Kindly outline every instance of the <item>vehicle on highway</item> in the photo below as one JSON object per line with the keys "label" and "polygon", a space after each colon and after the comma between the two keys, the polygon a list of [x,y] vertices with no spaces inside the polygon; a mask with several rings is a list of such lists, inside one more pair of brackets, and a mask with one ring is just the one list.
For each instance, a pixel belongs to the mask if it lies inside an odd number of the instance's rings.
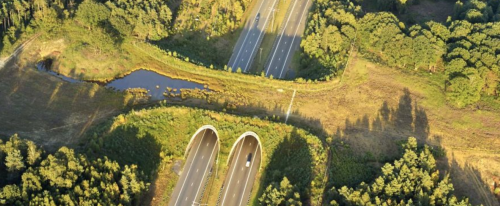
{"label": "vehicle on highway", "polygon": [[259,12],[256,16],[256,21],[259,21],[260,17],[260,13]]}
{"label": "vehicle on highway", "polygon": [[249,153],[246,164],[246,167],[249,167],[251,162],[252,157],[252,153]]}

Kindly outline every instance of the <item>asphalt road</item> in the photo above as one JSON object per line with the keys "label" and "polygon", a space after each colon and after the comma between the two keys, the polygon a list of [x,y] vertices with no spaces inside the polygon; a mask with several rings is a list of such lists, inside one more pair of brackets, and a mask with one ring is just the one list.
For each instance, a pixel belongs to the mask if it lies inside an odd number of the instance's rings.
{"label": "asphalt road", "polygon": [[[235,73],[239,67],[243,72],[247,72],[251,66],[251,64],[260,47],[260,45],[264,36],[266,27],[271,23],[273,16],[272,12],[273,8],[277,5],[277,0],[259,0],[259,1],[253,10],[233,50],[233,53],[229,61],[228,66],[232,68]],[[256,20],[256,16],[260,14],[259,20]]]}
{"label": "asphalt road", "polygon": [[210,130],[204,130],[198,134],[193,142],[192,147],[181,175],[172,195],[169,205],[172,206],[190,206],[199,201],[205,187],[204,187],[207,181],[207,177],[210,172],[212,167],[214,164],[218,150],[217,138],[215,133]]}
{"label": "asphalt road", "polygon": [[[231,166],[226,176],[223,189],[221,194],[220,205],[223,206],[234,206],[247,205],[249,200],[256,174],[258,172],[261,159],[261,148],[256,139],[251,136],[247,136],[240,141],[235,149],[235,153],[231,162]],[[250,166],[246,167],[247,160],[249,153],[252,153],[252,157]]]}
{"label": "asphalt road", "polygon": [[300,47],[301,37],[305,29],[308,12],[312,4],[312,0],[289,0],[293,1],[292,10],[288,14],[284,22],[283,23],[284,25],[279,37],[275,41],[274,45],[269,57],[270,59],[266,64],[265,68],[266,76],[273,75],[274,78],[282,78],[286,77],[292,59],[294,54]]}

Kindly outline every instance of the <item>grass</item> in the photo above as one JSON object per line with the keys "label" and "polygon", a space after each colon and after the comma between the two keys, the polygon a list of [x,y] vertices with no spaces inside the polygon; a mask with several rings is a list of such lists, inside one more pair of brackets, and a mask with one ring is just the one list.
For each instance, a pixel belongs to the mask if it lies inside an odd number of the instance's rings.
{"label": "grass", "polygon": [[[307,193],[313,202],[319,200],[324,189],[321,184],[316,184],[322,181],[326,166],[327,155],[319,138],[301,129],[283,124],[270,122],[249,117],[241,117],[215,112],[203,110],[178,107],[160,107],[152,109],[134,111],[117,117],[111,122],[105,123],[89,133],[96,133],[100,136],[98,142],[102,142],[102,147],[92,152],[96,156],[107,156],[123,164],[136,164],[147,174],[155,173],[160,171],[154,184],[156,189],[163,187],[154,197],[158,205],[168,202],[175,183],[176,177],[170,178],[164,178],[159,175],[166,175],[172,177],[171,169],[173,161],[167,163],[162,171],[158,154],[160,150],[167,154],[174,160],[184,160],[184,150],[195,131],[200,127],[207,124],[214,125],[218,131],[221,143],[219,162],[218,176],[213,179],[212,188],[206,191],[210,192],[206,204],[215,205],[219,191],[225,179],[228,168],[226,164],[232,145],[239,136],[246,131],[255,131],[259,136],[263,145],[262,167],[256,178],[253,199],[259,196],[269,181],[281,180],[285,174],[294,183],[301,186],[303,198],[308,198]],[[275,167],[279,164],[275,161],[286,165],[286,169],[276,177]],[[286,155],[286,151],[290,153],[293,149],[293,154]],[[294,171],[303,171],[298,174]],[[97,140],[93,136],[92,141]],[[289,160],[285,160],[287,155]]]}
{"label": "grass", "polygon": [[8,65],[0,72],[0,109],[0,115],[2,120],[0,126],[0,133],[7,136],[17,133],[27,137],[48,149],[56,149],[63,145],[74,145],[87,129],[104,118],[117,113],[127,105],[131,96],[106,89],[90,83],[74,84],[63,82],[59,79],[48,74],[38,72],[32,60],[37,58],[37,52],[32,51],[23,54],[17,63]]}
{"label": "grass", "polygon": [[[364,58],[354,52],[343,81],[336,80],[328,82],[301,84],[290,81],[273,80],[257,76],[231,73],[218,70],[212,70],[171,57],[159,49],[149,44],[124,41],[117,56],[110,55],[104,60],[92,55],[82,58],[86,51],[92,51],[91,47],[73,51],[68,50],[78,44],[71,38],[77,38],[78,30],[68,34],[68,40],[49,38],[43,36],[22,53],[20,60],[0,71],[0,108],[9,108],[0,111],[0,134],[8,136],[16,132],[46,146],[74,145],[89,128],[105,119],[120,113],[132,98],[124,94],[107,90],[92,84],[76,84],[62,83],[59,79],[35,71],[34,64],[39,60],[59,54],[56,64],[63,65],[60,69],[75,77],[105,81],[139,68],[146,68],[171,77],[195,81],[209,86],[215,92],[204,94],[194,92],[186,95],[185,101],[171,103],[223,111],[246,116],[270,117],[275,115],[283,119],[294,88],[297,92],[289,123],[303,127],[320,136],[334,136],[347,143],[354,154],[370,154],[375,158],[368,163],[376,166],[397,154],[397,142],[415,134],[420,141],[445,148],[449,155],[439,163],[445,168],[457,161],[451,174],[459,194],[468,194],[473,203],[481,203],[481,196],[475,193],[478,183],[468,184],[468,179],[459,177],[471,174],[465,165],[472,165],[485,182],[495,178],[495,171],[499,167],[499,139],[500,117],[498,113],[497,100],[491,99],[463,109],[456,109],[446,104],[443,85],[444,77],[438,74],[400,70],[379,65]],[[410,104],[400,104],[406,94],[404,88],[408,88]],[[108,71],[108,62],[113,62],[126,68],[113,67]],[[98,73],[84,72],[82,68],[91,71],[97,69]],[[157,183],[161,188],[165,183]],[[71,67],[77,68],[71,73]]]}

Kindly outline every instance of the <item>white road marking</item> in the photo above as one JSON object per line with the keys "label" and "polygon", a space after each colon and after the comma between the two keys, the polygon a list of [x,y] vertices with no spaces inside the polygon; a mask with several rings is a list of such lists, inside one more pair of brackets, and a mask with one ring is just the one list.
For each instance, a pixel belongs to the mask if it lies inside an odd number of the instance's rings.
{"label": "white road marking", "polygon": [[204,159],[204,155],[203,154],[201,159]]}
{"label": "white road marking", "polygon": [[[174,206],[178,204],[177,203],[181,195],[188,176],[189,176],[189,173],[193,165],[194,161],[194,157],[196,157],[197,151],[198,153],[199,148],[201,145],[201,143],[205,135],[206,130],[204,130],[202,138],[200,141],[200,142],[194,156],[193,155],[193,162],[192,160],[190,167],[189,165],[188,173],[187,171],[186,176],[179,192],[179,196],[178,196],[176,201],[174,205]],[[187,201],[187,196],[186,199]]]}
{"label": "white road marking", "polygon": [[[212,157],[215,151],[215,148],[218,147],[214,145],[214,147],[211,153],[210,158],[209,157],[208,163],[205,170],[204,174],[202,176],[202,183],[203,181],[203,180],[206,174],[211,162]],[[200,184],[196,193],[195,198],[195,200],[198,195],[199,191],[203,184]]]}
{"label": "white road marking", "polygon": [[[283,37],[288,24],[288,22],[289,22],[295,7],[297,2],[297,0],[295,0],[295,2],[292,8],[292,12],[290,12],[290,14],[284,27],[283,28],[282,34],[281,35],[279,39],[276,47],[274,52],[273,53],[270,63],[271,66],[273,61],[273,60],[278,49],[280,43]],[[267,76],[269,71],[269,66],[266,72],[266,76]]]}
{"label": "white road marking", "polygon": [[[269,20],[269,16],[270,16],[272,12],[269,12],[269,13],[264,24],[264,26],[262,30],[261,32],[260,30],[259,36],[257,38],[257,42],[258,42],[262,34],[265,30],[267,23]],[[249,60],[245,66],[243,71],[246,72],[249,64],[250,64],[251,61],[250,60],[253,55],[256,48],[257,44],[254,44],[254,48],[253,48],[251,53],[250,56]],[[272,7],[270,7],[271,9],[275,7],[276,1],[277,0],[274,0]]]}
{"label": "white road marking", "polygon": [[[250,29],[244,39],[243,43],[241,44],[242,46],[239,51],[235,59],[236,60],[237,60],[243,48],[243,44],[244,46],[249,34],[252,33],[251,30],[252,29],[254,24],[256,21],[251,20],[252,22],[250,26]],[[263,5],[266,0],[262,0],[262,2],[258,10],[258,13],[260,13],[260,9],[261,11]],[[235,66],[233,63],[232,68],[236,67]],[[252,34],[255,35],[255,33]]]}
{"label": "white road marking", "polygon": [[192,187],[194,183],[192,183],[191,185]]}
{"label": "white road marking", "polygon": [[[281,78],[283,71],[284,67],[285,69],[286,63],[287,61],[294,43],[299,27],[298,25],[296,28],[296,30],[294,36],[292,39],[292,42],[290,48],[288,52],[284,63],[282,69],[280,73],[279,78]],[[299,21],[299,25],[301,23],[304,16],[304,14],[307,10],[307,6],[305,6],[303,11],[302,14],[302,15]],[[306,3],[306,5],[308,5],[310,0],[308,0]]]}
{"label": "white road marking", "polygon": [[[226,198],[227,193],[229,190],[231,185],[231,181],[234,174],[234,172],[236,168],[231,172],[230,178],[228,182],[228,188],[227,186],[226,191],[223,197],[222,201],[221,206],[223,206]],[[244,144],[244,142],[246,138],[247,137],[244,137],[238,153],[237,158],[232,161],[238,160],[241,153],[242,148]],[[233,196],[234,198],[234,195]]]}
{"label": "white road marking", "polygon": [[197,172],[198,174],[199,170],[198,168],[196,172]]}
{"label": "white road marking", "polygon": [[[246,180],[244,189],[242,195],[243,193],[243,197],[245,197],[245,191],[247,187],[248,182],[252,169],[253,165],[254,165],[253,163],[255,159],[254,157],[251,161],[251,165],[249,170],[248,175]],[[260,145],[257,144],[256,148],[254,152],[254,154],[257,154],[257,150],[259,149]],[[240,204],[239,202],[238,206],[241,205],[241,204],[243,200],[243,198],[240,199]]]}

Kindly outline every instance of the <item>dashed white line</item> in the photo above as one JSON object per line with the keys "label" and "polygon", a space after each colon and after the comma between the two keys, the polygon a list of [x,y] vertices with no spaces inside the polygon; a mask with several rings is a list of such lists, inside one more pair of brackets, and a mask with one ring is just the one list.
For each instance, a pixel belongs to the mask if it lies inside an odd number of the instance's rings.
{"label": "dashed white line", "polygon": [[[253,164],[255,161],[255,156],[251,161],[251,165],[249,169],[248,175],[246,180],[244,189],[242,195],[243,193],[243,197],[244,197],[245,191],[247,187],[248,182],[252,169],[252,168],[254,164]],[[256,157],[258,155],[256,155],[259,148],[259,145],[257,144],[256,148],[253,154],[255,154]],[[238,206],[242,204],[243,198],[241,198],[239,203]]]}
{"label": "dashed white line", "polygon": [[[291,45],[286,57],[285,62],[283,65],[282,69],[280,73],[279,78],[281,78],[283,71],[284,67],[285,69],[286,63],[287,61],[294,43],[299,27],[298,25],[296,28],[296,30],[294,35],[294,39],[293,37],[292,40]],[[308,0],[306,3],[306,5],[302,13],[301,17],[299,21],[299,25],[301,23],[304,16],[304,14],[307,10],[307,5],[308,5],[310,0]]]}
{"label": "dashed white line", "polygon": [[[223,199],[221,205],[222,206],[223,206],[226,199],[227,192],[229,191],[231,184],[230,185],[233,176],[234,174],[235,169],[236,171],[236,167],[231,173],[230,178],[228,182],[228,188],[227,186],[226,191],[223,197]],[[238,160],[241,153],[242,148],[244,144],[244,142],[246,138],[247,137],[244,137],[239,151],[236,159],[234,160]],[[234,195],[233,196],[234,198]]]}
{"label": "dashed white line", "polygon": [[[252,21],[251,26],[250,24],[250,29],[245,37],[241,47],[235,59],[236,60],[237,60],[243,48],[243,44],[244,46],[247,39],[249,34],[252,33],[251,30],[252,27],[253,29],[253,26],[256,21]],[[266,0],[262,0],[262,2],[258,10],[258,13],[260,13],[259,11],[261,10],[263,5]],[[232,68],[236,67],[235,66],[233,63]],[[252,34],[255,35],[255,33]]]}
{"label": "dashed white line", "polygon": [[[181,195],[188,176],[189,176],[189,173],[193,165],[194,161],[194,156],[195,158],[197,153],[199,149],[199,148],[201,145],[203,139],[205,135],[206,130],[204,130],[203,134],[197,149],[193,157],[193,161],[191,163],[191,165],[190,165],[187,173],[183,183],[179,192],[179,195],[174,205],[174,206],[177,205],[178,199],[179,201],[180,195]],[[187,196],[186,199],[187,201]]]}
{"label": "dashed white line", "polygon": [[[292,11],[289,16],[286,23],[285,22],[285,27],[284,25],[283,30],[281,36],[280,36],[274,52],[273,53],[270,63],[271,66],[273,61],[273,60],[275,56],[276,52],[278,49],[280,43],[284,35],[286,28],[291,17],[297,2],[297,0],[295,0],[295,2],[292,8]],[[266,73],[266,77],[268,75],[269,69],[267,69]]]}
{"label": "dashed white line", "polygon": [[[256,48],[257,44],[254,44],[254,48],[253,48],[251,53],[250,56],[249,61],[247,61],[247,63],[244,68],[243,71],[246,72],[249,64],[250,64],[252,58],[252,54],[253,55]],[[269,13],[264,24],[264,29],[261,30],[258,37],[257,38],[257,42],[258,42],[262,34],[265,30],[267,23],[269,20],[269,16],[270,16],[272,12],[269,12]],[[275,6],[276,2],[276,0],[273,3],[272,7],[271,8],[272,10]]]}

